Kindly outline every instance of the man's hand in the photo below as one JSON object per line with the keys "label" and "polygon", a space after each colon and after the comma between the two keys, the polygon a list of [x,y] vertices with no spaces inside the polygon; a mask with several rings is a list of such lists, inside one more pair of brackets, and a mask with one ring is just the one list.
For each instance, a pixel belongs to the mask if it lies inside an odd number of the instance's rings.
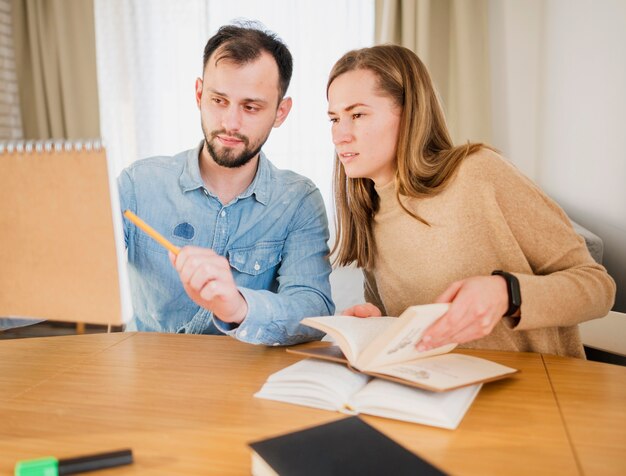
{"label": "man's hand", "polygon": [[362,304],[356,305],[342,311],[341,315],[347,316],[351,316],[364,318],[371,317],[381,317],[382,315],[381,311],[374,305],[370,303],[366,303]]}
{"label": "man's hand", "polygon": [[178,274],[186,292],[193,301],[202,307],[211,311],[222,321],[239,324],[244,320],[248,309],[247,303],[237,288],[227,259],[217,254],[211,249],[189,246],[182,248],[177,256],[170,252],[169,257]]}
{"label": "man's hand", "polygon": [[451,343],[459,344],[475,340],[490,334],[508,308],[508,293],[505,278],[497,276],[477,276],[452,283],[436,300],[437,303],[450,303],[450,307],[447,312],[427,329],[417,346],[418,350],[423,351]]}

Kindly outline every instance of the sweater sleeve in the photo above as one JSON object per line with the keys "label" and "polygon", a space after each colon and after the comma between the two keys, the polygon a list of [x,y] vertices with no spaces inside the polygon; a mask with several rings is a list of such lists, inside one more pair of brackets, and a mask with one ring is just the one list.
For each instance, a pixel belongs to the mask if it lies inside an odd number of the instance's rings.
{"label": "sweater sleeve", "polygon": [[581,322],[606,315],[614,303],[616,286],[604,267],[595,262],[586,248],[583,238],[577,235],[564,211],[533,183],[510,164],[500,159],[496,159],[492,181],[499,210],[520,248],[531,270],[508,270],[519,278],[522,301],[519,319],[506,319],[505,324],[517,330],[528,330],[549,327],[571,326]]}

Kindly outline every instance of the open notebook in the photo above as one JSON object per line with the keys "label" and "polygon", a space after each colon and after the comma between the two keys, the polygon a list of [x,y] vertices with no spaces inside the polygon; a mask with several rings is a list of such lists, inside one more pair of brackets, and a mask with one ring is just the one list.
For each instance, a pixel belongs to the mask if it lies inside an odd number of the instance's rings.
{"label": "open notebook", "polygon": [[45,142],[0,143],[0,229],[2,233],[0,244],[0,317],[18,317],[118,325],[131,320],[132,311],[126,266],[122,225],[116,181],[104,150],[98,142]]}

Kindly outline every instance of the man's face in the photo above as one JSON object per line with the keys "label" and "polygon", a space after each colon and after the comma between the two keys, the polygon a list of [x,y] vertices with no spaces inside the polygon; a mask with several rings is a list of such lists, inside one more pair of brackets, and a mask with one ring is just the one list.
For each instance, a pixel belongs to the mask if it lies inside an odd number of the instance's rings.
{"label": "man's face", "polygon": [[264,52],[254,61],[241,65],[224,58],[215,65],[215,55],[220,53],[219,48],[207,62],[203,80],[196,79],[196,100],[201,113],[201,122],[207,150],[215,162],[221,166],[232,168],[241,167],[257,156],[268,137],[272,127],[277,127],[284,121],[291,107],[291,98],[284,98],[279,104],[279,76],[278,67],[272,56]]}

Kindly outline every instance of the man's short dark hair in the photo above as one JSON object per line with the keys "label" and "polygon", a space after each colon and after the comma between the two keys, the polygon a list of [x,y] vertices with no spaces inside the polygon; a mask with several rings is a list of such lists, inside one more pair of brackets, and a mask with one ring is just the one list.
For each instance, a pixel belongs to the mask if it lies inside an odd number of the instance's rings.
{"label": "man's short dark hair", "polygon": [[215,58],[215,62],[225,59],[241,65],[254,61],[264,51],[272,55],[277,64],[279,73],[279,86],[280,100],[284,97],[289,85],[293,68],[292,56],[287,47],[277,35],[267,30],[262,29],[261,25],[255,22],[247,22],[242,24],[222,26],[208,41],[204,49],[203,66],[203,72],[212,54],[219,49],[219,55]]}

